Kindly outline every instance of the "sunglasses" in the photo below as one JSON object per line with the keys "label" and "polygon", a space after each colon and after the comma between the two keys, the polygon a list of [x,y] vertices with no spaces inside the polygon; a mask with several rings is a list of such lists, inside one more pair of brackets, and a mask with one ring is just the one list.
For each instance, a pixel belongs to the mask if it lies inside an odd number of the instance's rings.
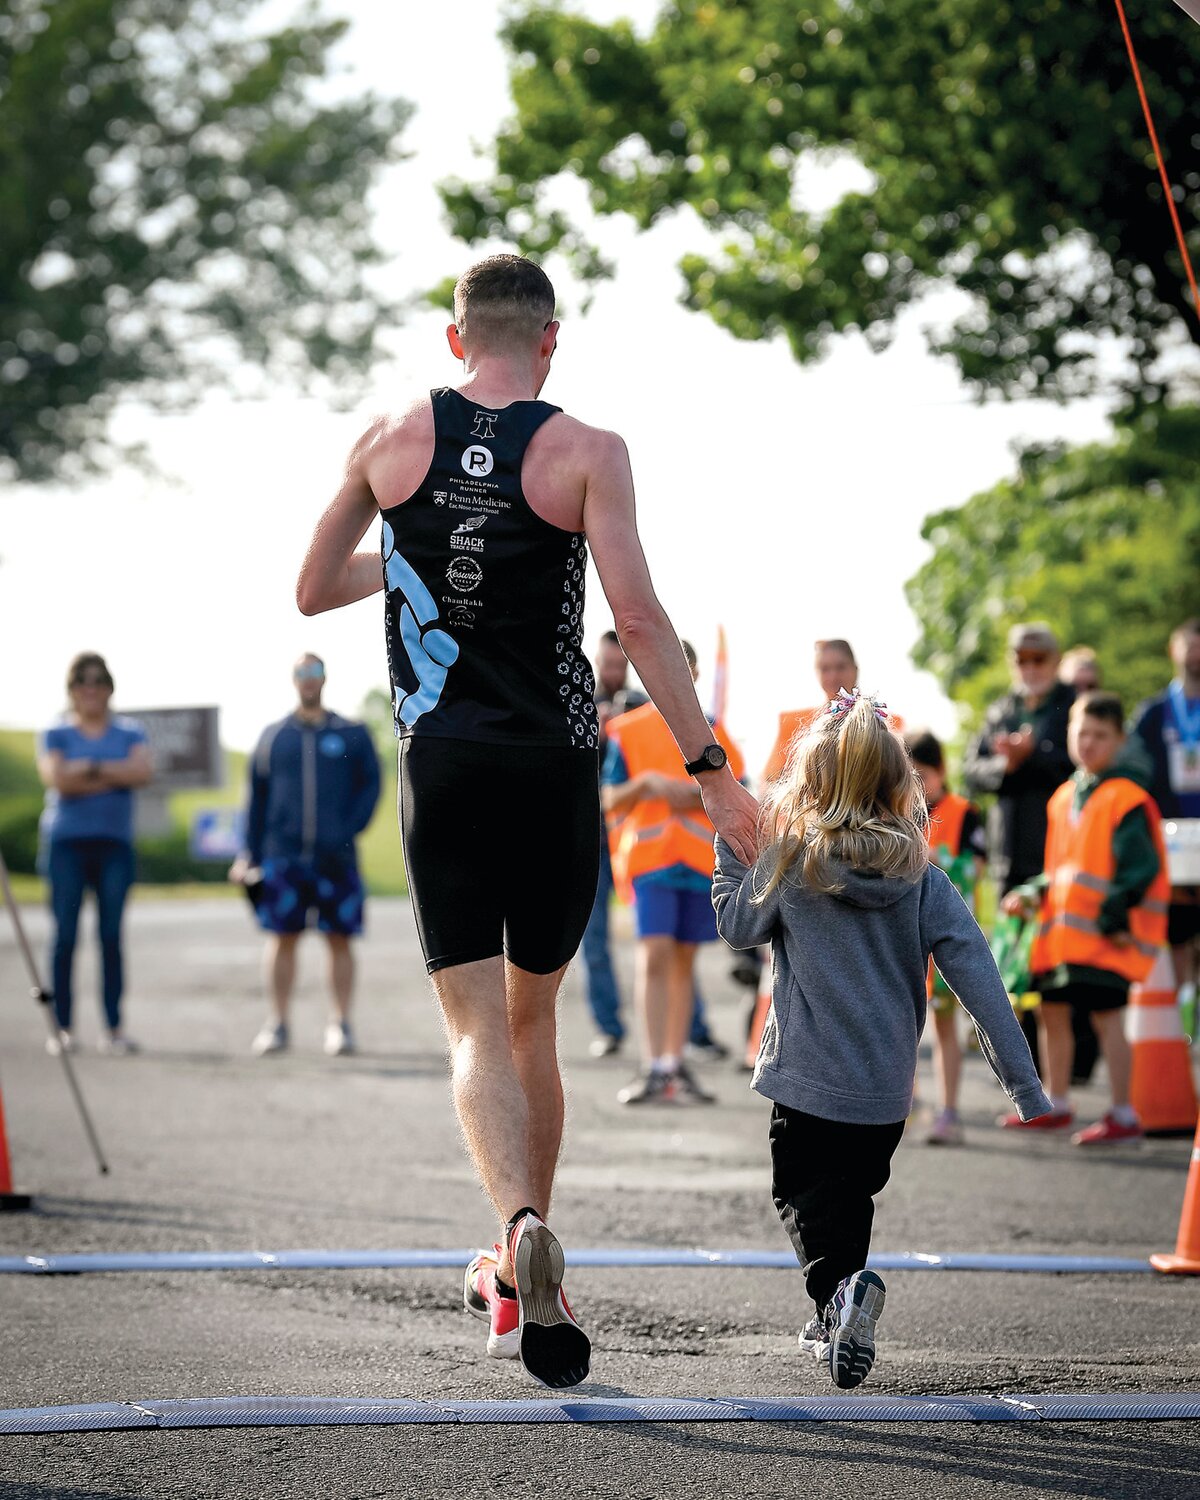
{"label": "sunglasses", "polygon": [[71,687],[94,687],[109,688],[110,684],[107,678],[99,675],[86,675],[75,678]]}
{"label": "sunglasses", "polygon": [[326,675],[322,666],[314,664],[307,664],[294,668],[293,678],[298,681],[313,680],[323,680]]}
{"label": "sunglasses", "polygon": [[1044,665],[1049,659],[1049,654],[1044,652],[1017,652],[1015,658],[1017,665]]}

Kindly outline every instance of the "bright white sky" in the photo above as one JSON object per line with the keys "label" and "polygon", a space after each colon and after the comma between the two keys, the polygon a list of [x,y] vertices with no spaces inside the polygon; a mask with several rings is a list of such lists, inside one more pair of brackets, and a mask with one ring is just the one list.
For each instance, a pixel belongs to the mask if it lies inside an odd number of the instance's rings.
{"label": "bright white sky", "polygon": [[[847,636],[856,648],[865,688],[879,691],[906,720],[953,733],[955,710],[908,658],[917,633],[902,586],[928,554],[918,530],[928,512],[957,504],[1011,472],[1014,440],[1096,441],[1109,431],[1100,403],[971,406],[952,368],[926,354],[920,331],[934,307],[914,315],[889,353],[873,357],[859,339],[843,342],[821,366],[801,370],[782,344],[742,344],[677,304],[679,253],[702,244],[702,232],[681,218],[639,238],[623,223],[601,223],[602,245],[621,267],[584,318],[567,277],[554,275],[567,312],[546,398],[627,438],[638,486],[640,530],[660,595],[676,626],[710,667],[718,622],[727,628],[730,654],[729,724],[756,769],[769,750],[778,711],[814,701],[810,643],[818,636]],[[106,654],[124,705],[220,704],[224,743],[242,749],[291,704],[290,663],[306,649],[327,659],[329,705],[349,714],[386,675],[380,598],[308,621],[293,606],[294,577],[316,519],[336,488],[343,459],[369,413],[401,402],[414,390],[457,380],[438,313],[416,314],[395,334],[396,361],[379,370],[375,398],[352,416],[288,396],[239,405],[216,393],[188,415],[166,418],[129,407],[118,425],[123,436],[144,439],[172,484],[129,475],[81,489],[30,489],[6,496],[0,528],[0,632],[6,667],[0,723],[24,728],[44,725],[61,709],[65,665],[80,648]],[[418,109],[404,140],[414,157],[390,169],[376,196],[378,231],[400,293],[418,292],[479,256],[447,237],[433,185],[446,175],[480,176],[475,151],[508,111],[504,57],[495,32],[500,7],[463,0],[416,8],[329,0],[329,8],[354,19],[341,56],[361,85],[410,98]],[[649,0],[576,0],[599,20],[625,13],[644,25],[657,9]],[[612,621],[593,573],[586,618],[588,651]]]}

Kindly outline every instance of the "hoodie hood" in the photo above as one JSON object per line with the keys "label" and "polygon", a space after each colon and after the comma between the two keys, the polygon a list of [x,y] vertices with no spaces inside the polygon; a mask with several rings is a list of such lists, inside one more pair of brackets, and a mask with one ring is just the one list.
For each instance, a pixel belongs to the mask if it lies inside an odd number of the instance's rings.
{"label": "hoodie hood", "polygon": [[880,909],[894,905],[912,891],[916,882],[896,877],[889,877],[857,868],[837,860],[831,860],[829,865],[830,873],[841,889],[830,893],[837,899],[851,905],[868,909]]}

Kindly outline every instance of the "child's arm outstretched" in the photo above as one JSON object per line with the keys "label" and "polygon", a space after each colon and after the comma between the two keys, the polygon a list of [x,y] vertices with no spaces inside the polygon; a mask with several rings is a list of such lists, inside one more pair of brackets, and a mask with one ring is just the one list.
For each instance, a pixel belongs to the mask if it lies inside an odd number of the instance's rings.
{"label": "child's arm outstretched", "polygon": [[921,912],[922,934],[931,951],[937,969],[974,1021],[984,1056],[1024,1121],[1050,1112],[1052,1106],[1042,1087],[1027,1044],[984,935],[956,889],[942,870],[932,867],[929,872],[929,886]]}
{"label": "child's arm outstretched", "polygon": [[736,950],[753,948],[769,942],[778,921],[779,891],[777,887],[761,902],[754,900],[755,893],[764,887],[768,877],[760,867],[763,861],[751,868],[742,863],[724,839],[718,836],[716,840],[716,863],[712,893],[718,931],[723,940]]}

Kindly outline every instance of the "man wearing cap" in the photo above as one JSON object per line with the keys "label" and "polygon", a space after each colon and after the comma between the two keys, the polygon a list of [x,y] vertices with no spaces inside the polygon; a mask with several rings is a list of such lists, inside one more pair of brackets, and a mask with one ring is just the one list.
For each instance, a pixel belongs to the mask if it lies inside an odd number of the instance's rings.
{"label": "man wearing cap", "polygon": [[1057,679],[1061,655],[1058,639],[1047,623],[1035,622],[1012,626],[1008,636],[1008,654],[1013,676],[1013,690],[989,706],[981,732],[969,746],[964,759],[964,777],[971,795],[995,794],[996,800],[989,817],[988,840],[991,869],[1002,895],[1042,872],[1049,797],[1074,771],[1067,750],[1067,720],[1076,690]]}

